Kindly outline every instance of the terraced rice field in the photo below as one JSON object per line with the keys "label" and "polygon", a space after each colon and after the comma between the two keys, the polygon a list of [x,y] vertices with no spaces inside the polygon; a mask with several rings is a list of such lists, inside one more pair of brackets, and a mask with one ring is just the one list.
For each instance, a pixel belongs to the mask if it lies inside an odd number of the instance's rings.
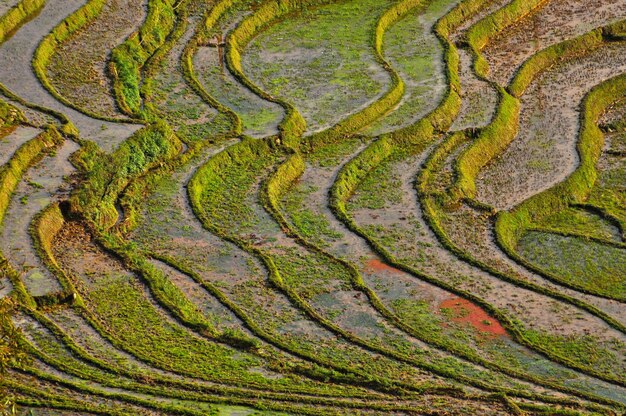
{"label": "terraced rice field", "polygon": [[74,0],[2,0],[0,14],[0,415],[624,415],[626,400],[626,0]]}

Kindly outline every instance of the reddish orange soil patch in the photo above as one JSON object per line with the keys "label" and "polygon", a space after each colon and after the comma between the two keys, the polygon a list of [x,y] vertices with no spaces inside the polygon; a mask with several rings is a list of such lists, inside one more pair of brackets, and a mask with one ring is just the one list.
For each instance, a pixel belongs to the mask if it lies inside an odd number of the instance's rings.
{"label": "reddish orange soil patch", "polygon": [[468,323],[478,330],[482,332],[490,334],[494,336],[505,336],[507,335],[506,331],[497,320],[491,317],[481,308],[468,300],[459,298],[453,298],[443,301],[440,305],[441,309],[448,309],[452,310],[454,316],[453,321],[461,323]]}
{"label": "reddish orange soil patch", "polygon": [[368,261],[367,265],[367,269],[372,270],[370,271],[377,272],[384,271],[394,273],[402,273],[402,271],[388,265],[377,259],[372,259]]}

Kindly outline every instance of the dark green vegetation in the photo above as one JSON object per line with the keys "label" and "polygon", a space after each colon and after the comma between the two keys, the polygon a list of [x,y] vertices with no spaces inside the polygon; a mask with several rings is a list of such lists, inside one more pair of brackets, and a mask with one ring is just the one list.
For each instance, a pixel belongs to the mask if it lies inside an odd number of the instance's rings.
{"label": "dark green vegetation", "polygon": [[[613,1],[511,0],[134,0],[125,8],[108,0],[15,0],[0,9],[0,159],[0,411],[40,414],[119,414],[502,415],[618,415],[626,412],[626,198],[625,191],[626,61],[614,49],[626,46],[626,3]],[[523,138],[522,126],[549,138],[542,146],[571,149],[565,176],[555,179],[548,172],[540,190],[502,212],[480,200],[476,185],[484,171]],[[573,68],[585,73],[585,81],[572,77],[558,86],[564,97],[579,97],[574,116],[543,125],[530,107]],[[487,126],[451,131],[456,120],[480,114],[495,114]],[[478,108],[477,94],[487,86],[499,97],[493,108]],[[511,163],[510,175],[522,174],[524,164]],[[515,74],[505,84],[490,74]],[[522,37],[527,42],[512,49],[508,40]],[[497,189],[508,201],[516,189]],[[571,136],[562,125],[578,120]],[[494,58],[500,50],[512,59]]]}

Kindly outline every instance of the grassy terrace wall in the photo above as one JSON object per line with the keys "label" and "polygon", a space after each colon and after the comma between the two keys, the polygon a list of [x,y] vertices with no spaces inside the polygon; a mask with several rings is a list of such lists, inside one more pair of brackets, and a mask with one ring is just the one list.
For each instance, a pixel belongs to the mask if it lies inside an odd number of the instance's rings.
{"label": "grassy terrace wall", "polygon": [[11,35],[13,33],[29,19],[41,10],[45,4],[45,0],[21,0],[16,6],[12,8],[0,18],[0,44],[7,40]]}
{"label": "grassy terrace wall", "polygon": [[[33,350],[32,353],[54,367],[79,377],[94,380],[111,387],[131,389],[133,391],[178,399],[197,400],[205,402],[228,403],[235,405],[261,406],[270,409],[299,412],[299,407],[294,405],[333,405],[337,399],[329,397],[313,397],[299,396],[301,392],[296,389],[288,389],[283,392],[250,391],[240,390],[236,387],[209,387],[151,374],[151,385],[131,384],[123,381],[112,383],[110,379],[103,377],[98,373],[85,373],[50,357]],[[38,320],[58,337],[62,339],[77,356],[101,369],[142,382],[147,375],[137,374],[132,371],[112,365],[94,358],[76,344],[51,321],[34,311],[25,311]],[[63,215],[57,205],[52,205],[43,212],[38,221],[37,232],[40,247],[49,252],[49,245],[55,234],[63,225],[64,221]],[[373,409],[393,411],[394,405],[371,403]],[[216,297],[226,304],[235,308],[217,289],[213,288]],[[91,315],[79,299],[75,304],[87,316]],[[166,408],[146,401],[149,406],[161,409]],[[352,405],[348,402],[344,402],[348,408],[359,408],[358,404]],[[57,268],[57,272],[61,274],[60,279],[67,280],[61,270]],[[226,398],[214,395],[229,394],[235,396]],[[171,260],[163,257],[163,261],[169,264]],[[207,397],[200,392],[210,393],[211,397]],[[54,260],[50,252],[47,260]],[[143,266],[138,269],[138,273],[143,273]],[[340,399],[346,393],[338,392]],[[159,291],[153,287],[157,297]],[[131,402],[142,403],[131,398]],[[305,414],[319,414],[306,411]],[[241,343],[242,339],[232,340]],[[204,281],[203,285],[212,286]],[[170,310],[175,306],[167,305]],[[154,276],[146,279],[150,282]],[[224,337],[224,341],[229,342],[228,338]],[[203,280],[197,276],[198,282]],[[161,386],[171,386],[165,389]],[[174,263],[171,267],[178,267]],[[177,389],[170,389],[173,385]]]}
{"label": "grassy terrace wall", "polygon": [[373,36],[373,46],[376,59],[391,76],[392,86],[385,95],[354,115],[348,117],[329,129],[314,135],[301,144],[300,139],[306,129],[306,124],[302,116],[292,104],[272,96],[258,87],[245,75],[241,63],[241,54],[246,45],[261,31],[273,22],[302,8],[320,6],[331,2],[327,0],[292,0],[266,3],[255,13],[244,21],[232,32],[227,41],[228,51],[226,56],[229,68],[236,78],[256,94],[262,98],[280,105],[286,110],[286,115],[279,128],[284,145],[295,150],[302,146],[304,151],[310,151],[315,148],[331,142],[335,142],[355,133],[362,128],[380,117],[393,108],[400,100],[404,92],[404,84],[397,73],[383,57],[383,40],[385,31],[412,10],[423,5],[424,0],[404,0],[395,5],[380,18]]}
{"label": "grassy terrace wall", "polygon": [[123,112],[133,117],[146,118],[142,106],[141,88],[142,80],[142,69],[151,56],[165,43],[167,38],[175,26],[176,18],[176,0],[149,0],[148,5],[148,16],[138,32],[133,34],[123,43],[112,51],[111,57],[110,70],[113,77],[113,87],[118,105]]}
{"label": "grassy terrace wall", "polygon": [[[479,136],[462,154],[457,160],[455,167],[457,178],[449,193],[454,201],[460,198],[474,198],[476,191],[475,180],[481,169],[505,150],[518,134],[521,105],[520,98],[536,78],[543,72],[557,64],[588,53],[609,42],[620,41],[625,22],[620,22],[596,29],[585,34],[549,47],[537,53],[527,60],[518,71],[506,90],[498,86],[501,98],[496,115],[490,124],[482,130]],[[565,282],[557,276],[542,270],[532,265],[515,253],[517,243],[526,230],[538,220],[563,209],[571,204],[583,203],[596,177],[595,166],[603,144],[603,136],[597,124],[599,118],[608,106],[623,98],[619,93],[620,76],[603,86],[597,87],[585,100],[583,104],[582,125],[578,147],[578,152],[581,158],[581,166],[570,178],[550,190],[533,197],[516,208],[510,213],[501,213],[496,224],[497,239],[503,250],[519,263],[549,279],[583,292],[603,296],[600,293]],[[611,88],[614,82],[618,84],[615,88]]]}
{"label": "grassy terrace wall", "polygon": [[[392,86],[380,99],[326,131],[303,140],[306,124],[297,109],[286,101],[268,95],[248,80],[241,66],[241,54],[252,38],[278,20],[296,14],[302,8],[328,4],[331,0],[270,0],[256,3],[253,13],[244,19],[227,39],[228,68],[252,91],[288,110],[277,137],[254,140],[243,136],[240,116],[208,95],[192,69],[194,52],[207,41],[209,31],[237,0],[215,1],[204,18],[205,31],[200,29],[184,49],[181,62],[184,78],[202,99],[232,121],[230,132],[182,145],[169,125],[157,119],[170,109],[151,108],[150,94],[160,92],[151,80],[168,48],[180,40],[191,2],[152,0],[145,25],[118,48],[111,64],[118,104],[128,115],[145,120],[147,125],[121,144],[110,156],[103,153],[92,143],[85,142],[72,160],[83,176],[68,205],[51,205],[37,217],[30,228],[40,256],[58,277],[77,314],[115,349],[130,353],[132,360],[118,360],[75,340],[51,319],[61,319],[38,312],[36,306],[58,306],[45,300],[40,305],[16,284],[23,311],[51,333],[49,344],[25,341],[30,354],[56,372],[38,367],[27,368],[16,381],[1,382],[20,394],[20,403],[108,414],[132,414],[135,405],[168,413],[198,415],[214,411],[207,403],[229,404],[299,414],[340,414],[409,412],[439,415],[439,410],[420,405],[422,400],[444,401],[448,397],[501,405],[512,414],[536,413],[579,414],[574,409],[611,414],[603,405],[623,409],[605,396],[597,397],[578,386],[561,385],[549,376],[517,373],[518,367],[489,362],[469,345],[445,344],[445,338],[429,338],[424,341],[442,349],[447,361],[409,354],[396,345],[379,344],[351,332],[319,311],[293,283],[274,253],[238,234],[227,223],[246,209],[242,196],[253,190],[236,173],[254,171],[257,176],[275,168],[260,191],[260,203],[282,227],[282,232],[308,250],[326,253],[301,237],[280,212],[280,200],[305,171],[308,152],[347,138],[391,110],[400,101],[404,91],[403,81],[384,58],[384,37],[387,30],[409,12],[424,5],[427,0],[399,0],[381,18],[371,40],[378,61],[391,76]],[[334,340],[322,349],[299,346],[299,338],[284,337],[270,325],[257,321],[237,292],[231,293],[171,258],[139,249],[140,245],[124,238],[136,226],[135,217],[155,182],[200,156],[200,149],[231,136],[242,140],[201,165],[186,187],[193,210],[206,229],[258,259],[270,275],[267,282],[313,325],[325,328],[347,345],[351,359],[368,350],[383,363],[361,367],[333,355]],[[193,344],[156,330],[146,338],[166,336],[162,345],[126,338],[115,321],[100,322],[97,308],[115,304],[151,318],[159,314],[133,302],[134,296],[113,296],[85,305],[73,286],[74,276],[66,275],[53,257],[53,239],[71,221],[77,221],[92,235],[99,250],[114,255],[127,272],[137,278],[146,292],[184,332],[218,347],[238,349],[242,356],[258,356],[270,371],[283,374],[278,379],[251,371],[240,374],[231,372],[219,352],[206,354],[210,361],[188,369],[176,367],[176,378],[159,371],[138,371],[134,359],[154,368],[170,370],[166,348],[175,354]],[[459,56],[449,34],[491,0],[465,0],[437,23],[435,32],[444,46],[448,92],[435,110],[414,125],[380,137],[343,168],[332,191],[331,203],[338,216],[354,231],[369,239],[374,249],[389,263],[427,282],[438,284],[416,270],[403,266],[350,218],[345,205],[365,177],[392,156],[421,151],[448,129],[460,109]],[[152,262],[156,259],[177,270],[233,314],[248,332],[218,329],[188,294]],[[412,329],[391,311],[363,281],[357,270],[350,269],[353,288],[362,291],[386,322],[418,340],[423,333]],[[513,334],[525,341],[509,317],[473,294],[456,290],[502,322]],[[456,357],[490,369],[463,374],[455,367]],[[441,149],[440,162],[448,151],[470,138],[460,133]],[[69,395],[58,399],[40,390],[49,384]],[[410,378],[418,367],[427,374],[427,382]],[[71,400],[72,396],[93,399],[97,407]],[[27,376],[40,380],[41,389],[23,383]],[[115,410],[105,409],[101,403],[124,402]],[[54,50],[62,40],[53,37],[46,44]],[[347,262],[327,254],[327,260],[351,267]],[[468,393],[461,386],[470,385],[485,391]],[[509,378],[527,381],[532,387],[510,383]],[[77,30],[89,23],[74,16]],[[120,328],[138,328],[137,320],[128,318],[129,325]],[[49,132],[58,144],[61,136],[52,128]],[[615,27],[609,36],[620,37],[622,29]],[[0,190],[5,191],[5,178],[0,170]],[[407,369],[406,373],[388,373],[389,369]],[[182,340],[181,345],[167,344],[172,339]]]}
{"label": "grassy terrace wall", "polygon": [[182,57],[182,64],[184,76],[191,88],[208,104],[219,112],[227,115],[231,122],[231,131],[226,135],[238,137],[243,133],[243,122],[240,116],[234,111],[221,103],[209,94],[198,79],[194,70],[193,60],[200,43],[203,43],[208,34],[215,26],[220,19],[227,13],[234,2],[231,0],[222,0],[214,5],[206,14],[194,36],[184,49]]}
{"label": "grassy terrace wall", "polygon": [[66,18],[47,35],[41,42],[36,50],[32,61],[32,65],[36,75],[41,83],[58,101],[71,108],[73,108],[93,118],[114,122],[121,122],[122,120],[116,118],[103,116],[76,105],[59,93],[50,80],[47,73],[47,66],[60,45],[74,34],[88,26],[92,21],[98,17],[107,1],[105,0],[90,0],[90,1]]}
{"label": "grassy terrace wall", "polygon": [[[444,247],[460,258],[481,269],[501,279],[576,306],[600,318],[617,330],[622,332],[626,329],[620,322],[597,308],[571,296],[502,273],[490,266],[475,259],[452,242],[439,223],[440,205],[446,203],[446,198],[430,194],[428,183],[432,175],[433,166],[447,158],[452,151],[467,139],[459,135],[455,135],[432,155],[433,163],[428,162],[417,184],[428,222]],[[509,108],[517,106],[514,102],[526,89],[534,77],[546,69],[562,60],[578,56],[616,38],[606,35],[615,29],[612,25],[591,32],[578,38],[555,45],[540,52],[527,61],[516,75],[508,91],[501,90],[507,101],[503,103],[491,126],[484,129],[480,137],[484,139],[486,133],[490,133],[493,140],[507,140],[507,118],[501,115]],[[580,159],[596,160],[602,146],[597,147],[602,135],[596,124],[597,120],[607,106],[621,97],[619,91],[619,85],[601,87],[594,99],[586,98],[583,127],[585,145],[579,147]],[[516,211],[514,215],[501,212],[496,226],[496,230],[501,246],[515,259],[520,259],[513,250],[513,244],[523,231],[524,224],[528,225],[533,215],[530,210]],[[546,199],[542,196],[530,198],[537,204],[531,209],[547,215],[554,212],[548,210],[563,208],[575,198],[568,197],[566,192],[555,192],[551,190],[546,193],[552,197]],[[543,352],[551,358],[599,377],[604,377],[593,369],[572,362],[569,358],[536,343],[532,336],[528,337],[524,334],[524,330],[520,326],[519,338],[524,344]],[[569,188],[573,195],[582,196],[579,190],[589,186],[589,180],[595,179],[595,173],[585,167],[575,181],[564,187],[556,186],[562,191]],[[531,267],[549,279],[559,282],[561,279]],[[590,101],[594,110],[587,112]],[[486,145],[485,150],[488,154],[492,147]],[[464,196],[460,191],[455,197]],[[497,148],[499,143],[493,143],[493,147]],[[583,156],[581,152],[587,152],[587,156]],[[489,211],[491,207],[482,207]]]}
{"label": "grassy terrace wall", "polygon": [[494,12],[471,27],[466,34],[466,40],[474,55],[474,71],[480,77],[486,79],[489,73],[489,66],[481,52],[491,41],[505,30],[536,10],[546,4],[550,0],[513,0],[512,2]]}
{"label": "grassy terrace wall", "polygon": [[1,99],[0,100],[0,137],[4,134],[2,130],[3,129],[11,128],[25,121],[25,117],[20,110]]}
{"label": "grassy terrace wall", "polygon": [[[451,192],[452,198],[471,197],[475,194],[475,177],[481,169],[490,161],[516,136],[519,120],[520,102],[516,100],[504,89],[494,83],[500,97],[500,105],[490,125],[483,129],[480,135],[470,147],[458,158],[456,168],[457,180]],[[469,29],[466,35],[466,40],[474,56],[474,72],[481,78],[487,80],[490,68],[482,53],[487,44],[499,34],[545,4],[548,0],[515,0],[478,22]],[[504,138],[499,137],[504,134]]]}
{"label": "grassy terrace wall", "polygon": [[[604,135],[598,125],[598,120],[610,106],[626,97],[626,75],[619,75],[595,87],[584,99],[581,126],[577,148],[580,159],[580,163],[577,169],[567,178],[555,186],[530,198],[508,212],[501,212],[498,216],[496,224],[496,231],[498,242],[505,251],[517,261],[534,270],[538,269],[516,254],[516,247],[519,240],[526,231],[543,218],[565,209],[574,204],[581,204],[585,202],[595,183],[597,177],[596,166],[602,151],[604,143]],[[575,289],[586,293],[599,294],[592,290],[576,287]],[[558,277],[543,272],[541,273],[563,283]]]}
{"label": "grassy terrace wall", "polygon": [[[55,128],[51,127],[34,138],[25,143],[16,151],[7,164],[0,168],[0,225],[3,221],[5,216],[14,192],[26,171],[30,167],[48,151],[59,145],[63,140]],[[11,280],[19,300],[25,304],[33,306],[32,300],[26,291],[22,281],[20,275],[15,272],[0,252],[0,270],[8,276]]]}
{"label": "grassy terrace wall", "polygon": [[476,13],[487,4],[488,0],[472,0],[461,3],[436,23],[435,32],[443,44],[445,52],[446,73],[448,81],[448,92],[439,106],[424,118],[413,125],[390,134],[384,135],[347,164],[341,169],[331,191],[331,205],[341,219],[351,224],[351,228],[356,228],[356,224],[351,221],[347,213],[345,205],[361,182],[398,148],[405,148],[415,150],[422,149],[427,143],[435,138],[436,132],[446,130],[454,120],[460,108],[460,101],[459,56],[456,48],[449,39],[450,34],[468,17]]}
{"label": "grassy terrace wall", "polygon": [[86,144],[73,161],[86,173],[87,177],[83,184],[72,196],[72,203],[73,211],[82,213],[102,230],[107,230],[114,226],[120,218],[116,206],[119,196],[133,178],[141,175],[166,160],[170,159],[180,152],[182,148],[182,144],[168,125],[162,121],[157,121],[136,132],[133,136],[125,141],[110,155],[104,154],[93,145]]}
{"label": "grassy terrace wall", "polygon": [[53,254],[53,241],[61,230],[66,224],[64,216],[58,203],[52,203],[37,215],[31,224],[30,231],[34,245],[42,260],[57,278],[63,290],[61,293],[54,293],[44,297],[43,302],[39,299],[34,299],[38,307],[43,307],[42,303],[46,303],[45,306],[56,306],[62,303],[78,305],[82,307],[84,304],[72,282],[68,279],[62,271]]}
{"label": "grassy terrace wall", "polygon": [[[384,258],[392,265],[410,273],[420,273],[415,270],[408,270],[381,246],[373,241],[368,234],[357,225],[347,212],[346,204],[363,179],[391,154],[400,143],[396,143],[387,136],[383,136],[342,168],[331,191],[330,200],[331,206],[336,215],[352,230],[366,238],[378,253],[382,253]],[[598,309],[574,298],[510,277],[490,267],[475,260],[457,247],[450,241],[445,233],[438,225],[431,197],[426,197],[424,208],[430,223],[444,247],[460,258],[491,274],[517,285],[536,291],[577,306],[599,317],[618,330],[623,330],[624,326],[614,319]],[[498,318],[508,330],[515,334],[515,338],[523,344],[561,363],[598,377],[604,376],[590,367],[578,365],[568,358],[555,353],[526,336],[518,322],[513,321],[477,297],[469,293],[463,293],[459,295],[470,299]],[[593,47],[597,34],[593,33],[564,43],[572,47],[571,51],[561,45],[555,47],[557,52],[565,49],[568,53],[555,54],[553,50],[538,56],[537,61],[546,68],[555,63],[553,60],[574,56],[578,51]],[[423,149],[428,140],[432,140],[434,131],[430,118],[440,110],[437,109],[415,125],[407,128],[420,133],[412,135],[412,140],[406,148],[416,150]],[[505,90],[501,89],[503,97],[501,108],[495,120],[499,121],[499,127],[509,129],[506,116],[515,113],[519,107],[518,100]],[[437,34],[449,34],[451,30],[449,19],[453,16],[468,15],[467,9],[463,7],[470,4],[462,3],[440,22],[437,26]],[[529,10],[521,7],[513,14],[519,19],[525,17]],[[514,23],[511,19],[512,14],[505,13],[507,24],[493,27],[505,28]],[[449,91],[455,92],[455,87],[452,83]],[[480,3],[474,2],[471,6],[480,7]],[[456,288],[450,287],[446,288],[456,293]],[[426,189],[421,189],[418,182],[418,189],[423,193]],[[456,61],[448,59],[449,68],[451,63]],[[524,84],[520,82],[516,88],[520,88]],[[464,136],[455,136],[464,141]],[[516,8],[521,2],[514,2]],[[454,119],[455,114],[447,114]],[[442,283],[433,281],[437,286]],[[455,80],[449,74],[449,80]]]}
{"label": "grassy terrace wall", "polygon": [[457,180],[451,191],[453,198],[463,197],[474,198],[476,191],[475,181],[478,174],[485,166],[504,151],[515,138],[518,133],[521,105],[520,98],[535,79],[542,73],[558,63],[589,52],[601,46],[605,41],[603,34],[603,29],[596,29],[586,34],[560,43],[547,48],[534,55],[525,62],[515,76],[508,87],[508,91],[498,86],[501,98],[496,114],[490,124],[482,130],[477,139],[462,154],[458,159],[455,168]]}
{"label": "grassy terrace wall", "polygon": [[226,63],[233,75],[244,85],[260,97],[268,101],[278,104],[285,109],[286,115],[278,126],[280,134],[279,144],[297,150],[300,146],[300,139],[306,129],[306,122],[298,110],[290,103],[282,99],[274,97],[264,91],[255,84],[245,75],[241,61],[241,54],[248,43],[260,32],[266,28],[272,23],[286,16],[303,8],[319,6],[329,3],[333,0],[278,0],[265,3],[253,14],[243,20],[230,34],[227,39]]}
{"label": "grassy terrace wall", "polygon": [[377,61],[387,71],[391,78],[391,86],[384,96],[370,104],[364,109],[342,120],[334,126],[307,139],[305,146],[305,151],[310,151],[327,144],[339,142],[356,133],[363,128],[383,116],[399,103],[405,91],[405,85],[397,72],[384,57],[384,37],[388,29],[412,11],[427,4],[426,0],[405,0],[399,2],[386,11],[378,21],[373,38],[374,55]]}
{"label": "grassy terrace wall", "polygon": [[[451,85],[447,96],[439,108],[428,117],[417,124],[383,137],[364,150],[357,158],[347,164],[348,170],[342,170],[338,179],[332,189],[331,204],[343,221],[348,223],[350,228],[362,234],[357,225],[350,219],[345,211],[345,202],[349,197],[341,200],[341,195],[351,195],[355,186],[371,171],[396,151],[398,146],[407,147],[421,147],[435,135],[435,129],[446,129],[452,122],[460,106],[458,70],[458,55],[454,46],[450,44],[447,53],[448,72]],[[418,331],[403,322],[381,302],[376,293],[367,287],[355,267],[346,261],[338,259],[304,238],[294,229],[281,212],[280,203],[282,196],[304,172],[306,167],[303,155],[296,153],[279,166],[266,182],[262,198],[266,208],[287,234],[293,237],[301,244],[350,270],[354,289],[364,292],[375,309],[401,330],[430,344],[451,352],[480,365],[501,371],[511,376],[520,378],[561,390],[561,387],[523,374],[490,362],[477,355],[471,350],[459,350],[443,340],[424,340]],[[421,6],[420,2],[402,2],[393,8],[381,19],[386,24],[379,24],[379,28],[389,28],[390,16],[397,20],[414,7]],[[505,315],[471,294],[466,292],[461,294],[479,304],[503,322],[508,323],[507,328],[511,329],[521,338],[521,333],[514,330],[515,326]],[[416,275],[427,282],[433,280],[415,270],[400,265],[380,244],[368,240],[385,259],[400,269]],[[327,137],[335,137],[342,130],[336,130],[343,122],[339,125],[324,132]],[[384,31],[375,37],[377,49],[382,52],[382,39]],[[190,195],[198,195],[204,187],[194,183],[195,189],[189,189]],[[221,179],[203,178],[205,187]],[[364,113],[361,119],[365,125],[373,120]],[[440,26],[440,34],[448,33]],[[321,142],[326,144],[333,139],[326,139]],[[452,286],[446,288],[457,293]],[[201,197],[193,205],[200,204]],[[442,369],[430,369],[436,372]],[[474,381],[464,380],[470,384]],[[384,102],[384,98],[377,103]],[[219,200],[212,203],[219,204]]]}
{"label": "grassy terrace wall", "polygon": [[[439,374],[446,374],[466,384],[513,395],[524,394],[506,389],[501,390],[484,382],[468,377],[455,374],[450,369],[424,363],[417,364],[403,354],[399,354],[389,349],[376,346],[342,329],[318,312],[284,280],[278,268],[270,255],[233,235],[224,226],[214,212],[208,212],[204,207],[224,206],[226,202],[222,189],[229,180],[227,171],[233,166],[240,166],[241,170],[253,162],[273,154],[271,141],[260,140],[254,141],[249,140],[238,144],[219,154],[200,168],[187,187],[189,197],[194,211],[208,230],[231,242],[259,259],[267,269],[269,282],[287,296],[293,304],[308,315],[314,321],[350,342],[370,351],[377,352],[392,359],[409,362]],[[244,312],[238,310],[237,315],[248,324],[253,332],[270,343],[295,355],[333,369],[344,372],[351,376],[364,377],[357,369],[332,363],[320,357],[314,357],[294,346],[282,341],[255,324],[249,324]],[[292,155],[286,163],[280,165],[274,175],[268,180],[264,194],[271,200],[278,197],[292,181],[301,175],[304,169],[304,162],[300,155]],[[374,377],[370,375],[367,383],[372,387],[378,389],[390,383],[413,391],[417,386],[412,383],[391,381],[382,377]],[[308,248],[315,250],[311,245],[307,245],[284,221],[280,223],[286,227],[286,232],[296,238]],[[354,284],[363,285],[362,281],[357,280]],[[286,180],[275,180],[280,177]],[[271,211],[272,207],[265,207]]]}

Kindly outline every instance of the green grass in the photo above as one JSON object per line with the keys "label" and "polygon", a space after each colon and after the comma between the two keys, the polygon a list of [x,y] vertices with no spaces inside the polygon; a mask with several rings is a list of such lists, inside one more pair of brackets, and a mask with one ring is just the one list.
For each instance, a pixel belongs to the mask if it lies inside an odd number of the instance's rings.
{"label": "green grass", "polygon": [[288,194],[284,201],[285,208],[290,214],[290,218],[296,228],[299,230],[303,237],[323,246],[328,245],[327,240],[339,241],[343,234],[334,231],[330,226],[330,224],[324,216],[311,209],[302,208],[303,203],[307,195],[318,190],[311,187],[305,187],[297,186],[297,188]]}
{"label": "green grass", "polygon": [[251,42],[243,57],[244,68],[248,76],[272,95],[281,97],[294,104],[302,112],[310,131],[333,124],[367,103],[382,93],[388,82],[388,77],[378,66],[374,58],[374,51],[371,39],[377,20],[392,3],[388,1],[352,0],[303,11],[275,25]]}
{"label": "green grass", "polygon": [[444,50],[440,41],[432,31],[434,24],[451,7],[459,1],[453,0],[437,0],[430,2],[426,2],[425,6],[417,8],[390,28],[384,39],[384,52],[385,56],[399,73],[406,85],[405,97],[402,103],[388,115],[368,127],[367,134],[376,135],[408,126],[414,123],[430,111],[434,109],[445,94]]}
{"label": "green grass", "polygon": [[561,232],[593,237],[610,241],[614,240],[620,241],[619,231],[615,226],[596,214],[585,210],[573,208],[569,208],[546,218],[539,222],[538,226]]}
{"label": "green grass", "polygon": [[[261,99],[242,85],[230,74],[226,68],[222,68],[218,59],[218,49],[209,47],[205,47],[195,54],[193,60],[197,74],[207,92],[219,102],[235,111],[242,118],[244,133],[255,137],[268,135],[274,133],[284,113],[283,109],[278,105]],[[215,25],[205,36],[210,37],[220,34],[224,36],[229,27],[238,22],[246,15],[257,2],[253,0],[243,0],[237,2],[217,21]]]}
{"label": "green grass", "polygon": [[[623,266],[626,262],[626,254],[623,249],[606,245],[576,237],[566,237],[554,234],[534,232],[530,231],[522,237],[518,245],[518,251],[524,258],[546,270],[557,275],[566,282],[570,282],[594,293],[598,293],[621,299],[626,299],[626,271]],[[569,227],[573,224],[568,222]]]}
{"label": "green grass", "polygon": [[387,160],[370,173],[360,184],[358,189],[348,205],[348,210],[355,211],[361,209],[379,210],[391,204],[402,202],[403,194],[401,187],[401,180],[398,174],[394,169],[393,160]]}

